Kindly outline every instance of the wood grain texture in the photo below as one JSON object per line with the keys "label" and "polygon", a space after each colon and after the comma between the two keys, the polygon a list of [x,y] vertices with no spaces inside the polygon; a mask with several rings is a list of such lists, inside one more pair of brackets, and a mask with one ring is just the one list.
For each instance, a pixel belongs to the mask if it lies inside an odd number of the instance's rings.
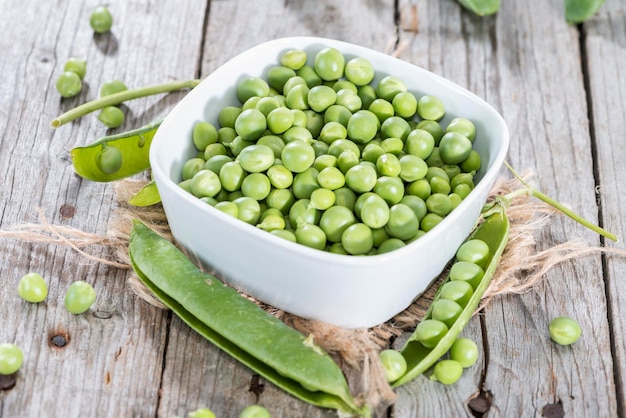
{"label": "wood grain texture", "polygon": [[[104,235],[116,204],[112,185],[84,181],[73,173],[68,150],[108,134],[93,114],[53,131],[48,124],[60,113],[96,96],[103,82],[118,78],[131,87],[205,76],[232,57],[261,42],[285,36],[311,35],[338,39],[389,52],[398,46],[401,58],[441,75],[483,97],[503,115],[511,131],[510,162],[520,170],[533,169],[537,187],[593,221],[625,238],[623,168],[626,127],[626,7],[621,0],[607,0],[599,14],[580,27],[566,25],[560,2],[504,2],[498,15],[479,19],[451,0],[400,0],[396,3],[384,0],[334,1],[279,0],[241,1],[232,0],[159,2],[147,0],[108,1],[116,23],[111,34],[94,36],[87,21],[96,1],[3,0],[0,21],[0,74],[0,230],[7,230],[19,224],[38,221],[37,207],[49,222]],[[96,264],[63,247],[2,239],[0,249],[0,342],[15,342],[25,351],[25,361],[12,390],[0,390],[0,417],[183,417],[196,408],[209,407],[220,417],[236,417],[244,407],[255,402],[267,407],[274,417],[331,417],[337,414],[305,404],[262,379],[193,332],[177,318],[138,300],[126,286],[127,271]],[[562,412],[565,416],[622,417],[626,408],[625,285],[626,264],[623,258],[593,256],[567,262],[550,271],[541,285],[526,294],[499,298],[470,322],[463,334],[482,344],[480,359],[456,385],[445,387],[422,376],[398,389],[398,402],[385,413],[396,418],[443,416],[533,417]],[[539,250],[574,238],[599,245],[599,237],[565,217],[554,216],[550,225],[535,234]],[[164,115],[186,94],[182,92],[126,103],[127,127],[135,127]],[[66,60],[74,55],[88,60],[85,88],[77,98],[61,100],[54,86]],[[76,279],[93,283],[99,298],[89,314],[74,316],[63,308],[64,290]],[[557,315],[574,316],[582,325],[583,337],[572,347],[560,347],[548,340],[548,320]],[[20,276],[34,270],[44,275],[51,289],[47,302],[35,306],[18,299],[16,288]],[[105,248],[93,247],[88,252],[99,257],[114,257]]]}

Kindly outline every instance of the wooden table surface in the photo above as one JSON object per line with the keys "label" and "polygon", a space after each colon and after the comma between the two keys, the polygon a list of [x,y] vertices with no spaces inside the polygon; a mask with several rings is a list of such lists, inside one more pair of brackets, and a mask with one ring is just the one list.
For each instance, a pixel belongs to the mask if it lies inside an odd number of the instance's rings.
{"label": "wooden table surface", "polygon": [[[261,42],[285,36],[314,35],[348,41],[385,52],[401,44],[400,58],[450,79],[490,102],[502,115],[511,129],[509,160],[516,168],[534,170],[538,187],[588,219],[624,237],[626,233],[626,187],[623,183],[626,141],[626,2],[608,0],[596,16],[580,26],[566,24],[562,1],[504,1],[497,16],[480,18],[464,10],[454,0],[342,0],[180,1],[107,0],[115,21],[111,34],[93,35],[88,18],[97,1],[1,0],[0,13],[0,229],[38,221],[38,207],[50,223],[104,235],[115,205],[113,185],[86,181],[74,174],[68,151],[108,133],[93,115],[54,130],[49,123],[60,113],[96,96],[101,83],[117,78],[134,87],[205,76],[233,56]],[[194,333],[175,316],[142,302],[126,287],[127,272],[93,262],[65,247],[4,238],[0,244],[0,342],[16,343],[26,356],[13,387],[0,391],[0,417],[181,417],[200,407],[210,407],[218,417],[236,417],[245,406],[255,403],[266,406],[274,417],[332,417],[334,412],[309,406],[267,383]],[[626,259],[598,254],[570,261],[551,269],[539,285],[523,295],[496,298],[463,332],[482,345],[479,361],[454,385],[447,387],[421,377],[397,390],[398,398],[387,414],[396,418],[472,416],[505,417],[624,417],[626,408]],[[575,238],[594,245],[603,243],[598,236],[567,218],[558,216],[536,236],[540,250]],[[182,92],[128,102],[126,127],[137,127],[167,113],[186,93]],[[74,55],[88,60],[86,84],[79,97],[61,100],[54,86],[66,60]],[[74,316],[63,309],[64,290],[76,279],[93,283],[99,297],[89,314]],[[548,320],[560,314],[575,317],[583,327],[582,339],[571,347],[556,346],[547,336]],[[28,272],[40,272],[51,285],[46,303],[30,305],[17,298],[17,281]],[[112,258],[105,248],[90,249],[95,256]]]}

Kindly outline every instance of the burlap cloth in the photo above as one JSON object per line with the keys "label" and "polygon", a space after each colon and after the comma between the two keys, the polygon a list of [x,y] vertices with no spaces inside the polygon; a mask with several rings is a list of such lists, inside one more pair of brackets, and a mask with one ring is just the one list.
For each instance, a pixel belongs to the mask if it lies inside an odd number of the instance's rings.
{"label": "burlap cloth", "polygon": [[[380,351],[391,346],[396,338],[413,330],[426,312],[438,287],[446,275],[444,271],[423,295],[416,299],[407,309],[386,322],[368,329],[345,329],[317,321],[304,319],[258,302],[263,308],[290,326],[307,335],[313,335],[314,340],[334,357],[347,376],[351,390],[358,402],[369,405],[374,412],[383,410],[395,402],[396,394],[386,381],[383,368],[377,357]],[[556,212],[552,207],[523,193],[507,202],[507,214],[510,220],[510,237],[500,263],[482,300],[478,310],[483,309],[493,298],[509,294],[520,294],[533,288],[553,266],[569,260],[603,252],[624,256],[624,251],[572,240],[538,252],[535,243],[536,232],[545,226]],[[129,235],[133,219],[139,219],[163,236],[172,240],[167,221],[161,205],[142,208],[130,206],[125,202],[145,184],[147,180],[125,180],[116,183],[115,191],[118,203],[112,216],[108,231],[103,235],[95,235],[72,228],[49,224],[40,213],[39,223],[20,225],[9,231],[0,231],[0,238],[15,238],[31,242],[53,243],[69,246],[85,256],[98,262],[128,270],[128,287],[142,300],[155,306],[165,309],[164,305],[150,293],[133,273],[129,263],[127,248]],[[520,189],[521,185],[517,180],[502,177],[496,182],[490,194],[490,200],[497,199]],[[110,249],[111,259],[105,259],[88,254],[92,246],[104,246]],[[532,176],[527,172],[523,177],[527,180]]]}

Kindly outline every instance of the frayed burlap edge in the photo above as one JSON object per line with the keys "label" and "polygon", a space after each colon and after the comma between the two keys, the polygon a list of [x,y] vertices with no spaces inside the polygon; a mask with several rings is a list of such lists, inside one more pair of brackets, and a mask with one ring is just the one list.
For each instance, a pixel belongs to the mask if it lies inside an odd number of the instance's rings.
{"label": "frayed burlap edge", "polygon": [[[383,324],[367,329],[350,330],[313,320],[304,319],[258,302],[264,309],[298,331],[314,337],[315,342],[331,354],[344,371],[348,379],[351,390],[359,402],[368,405],[373,411],[382,410],[395,402],[396,394],[386,381],[383,367],[378,358],[381,350],[390,346],[394,339],[415,328],[426,312],[446,272],[443,272],[424,293],[402,312]],[[523,193],[508,203],[507,212],[511,225],[508,243],[498,267],[481,301],[479,311],[495,297],[510,294],[521,294],[535,287],[552,267],[569,260],[603,252],[626,256],[626,251],[593,245],[578,241],[569,241],[541,251],[536,250],[535,236],[537,231],[546,226],[556,209]],[[146,180],[125,180],[117,183],[115,191],[118,203],[106,234],[102,235],[86,233],[74,228],[50,224],[39,210],[39,223],[20,225],[8,231],[0,231],[0,238],[9,238],[38,243],[66,245],[91,260],[119,268],[130,268],[127,247],[133,219],[139,219],[168,240],[173,240],[161,205],[140,208],[131,206],[125,202],[146,184]],[[128,285],[139,298],[159,308],[166,308],[139,280],[130,270],[128,277]],[[500,178],[492,188],[490,201],[520,189],[520,183],[516,180]],[[111,259],[92,256],[87,250],[95,245],[109,248],[112,254]],[[527,182],[532,176],[528,172],[523,177]]]}

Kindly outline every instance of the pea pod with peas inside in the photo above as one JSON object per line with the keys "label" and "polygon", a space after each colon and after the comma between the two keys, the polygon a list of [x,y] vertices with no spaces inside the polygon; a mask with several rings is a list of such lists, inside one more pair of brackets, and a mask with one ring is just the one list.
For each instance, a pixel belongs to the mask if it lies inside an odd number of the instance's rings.
{"label": "pea pod with peas inside", "polygon": [[103,137],[88,145],[71,149],[71,158],[76,173],[86,179],[99,182],[109,182],[125,178],[142,172],[150,168],[149,153],[151,142],[162,120],[158,120],[142,127],[115,135]]}
{"label": "pea pod with peas inside", "polygon": [[[408,382],[427,370],[449,350],[475,311],[492,277],[508,239],[509,227],[509,222],[503,207],[497,207],[470,236],[466,243],[473,244],[483,243],[487,245],[488,249],[487,257],[479,261],[483,274],[476,276],[470,272],[452,278],[450,274],[442,284],[436,294],[432,303],[423,320],[400,351],[407,363],[407,372],[391,384],[396,387]],[[457,301],[452,301],[450,297],[442,295],[447,284],[457,282],[468,282],[472,288],[472,292],[458,297]],[[452,312],[450,316],[434,312],[436,308],[443,301],[452,302],[460,308],[455,313],[453,309],[442,309],[442,311]],[[486,254],[481,249],[477,253]],[[470,264],[467,260],[460,262]],[[421,323],[427,326],[420,327]]]}
{"label": "pea pod with peas inside", "polygon": [[289,393],[305,401],[318,406],[335,409],[348,414],[369,415],[368,411],[358,406],[351,395],[344,375],[332,358],[319,347],[313,341],[269,314],[252,302],[242,296],[235,290],[224,285],[216,278],[200,270],[174,245],[151,230],[141,222],[135,221],[130,235],[129,254],[133,268],[142,282],[166,305],[194,330],[221,349],[263,377]]}

